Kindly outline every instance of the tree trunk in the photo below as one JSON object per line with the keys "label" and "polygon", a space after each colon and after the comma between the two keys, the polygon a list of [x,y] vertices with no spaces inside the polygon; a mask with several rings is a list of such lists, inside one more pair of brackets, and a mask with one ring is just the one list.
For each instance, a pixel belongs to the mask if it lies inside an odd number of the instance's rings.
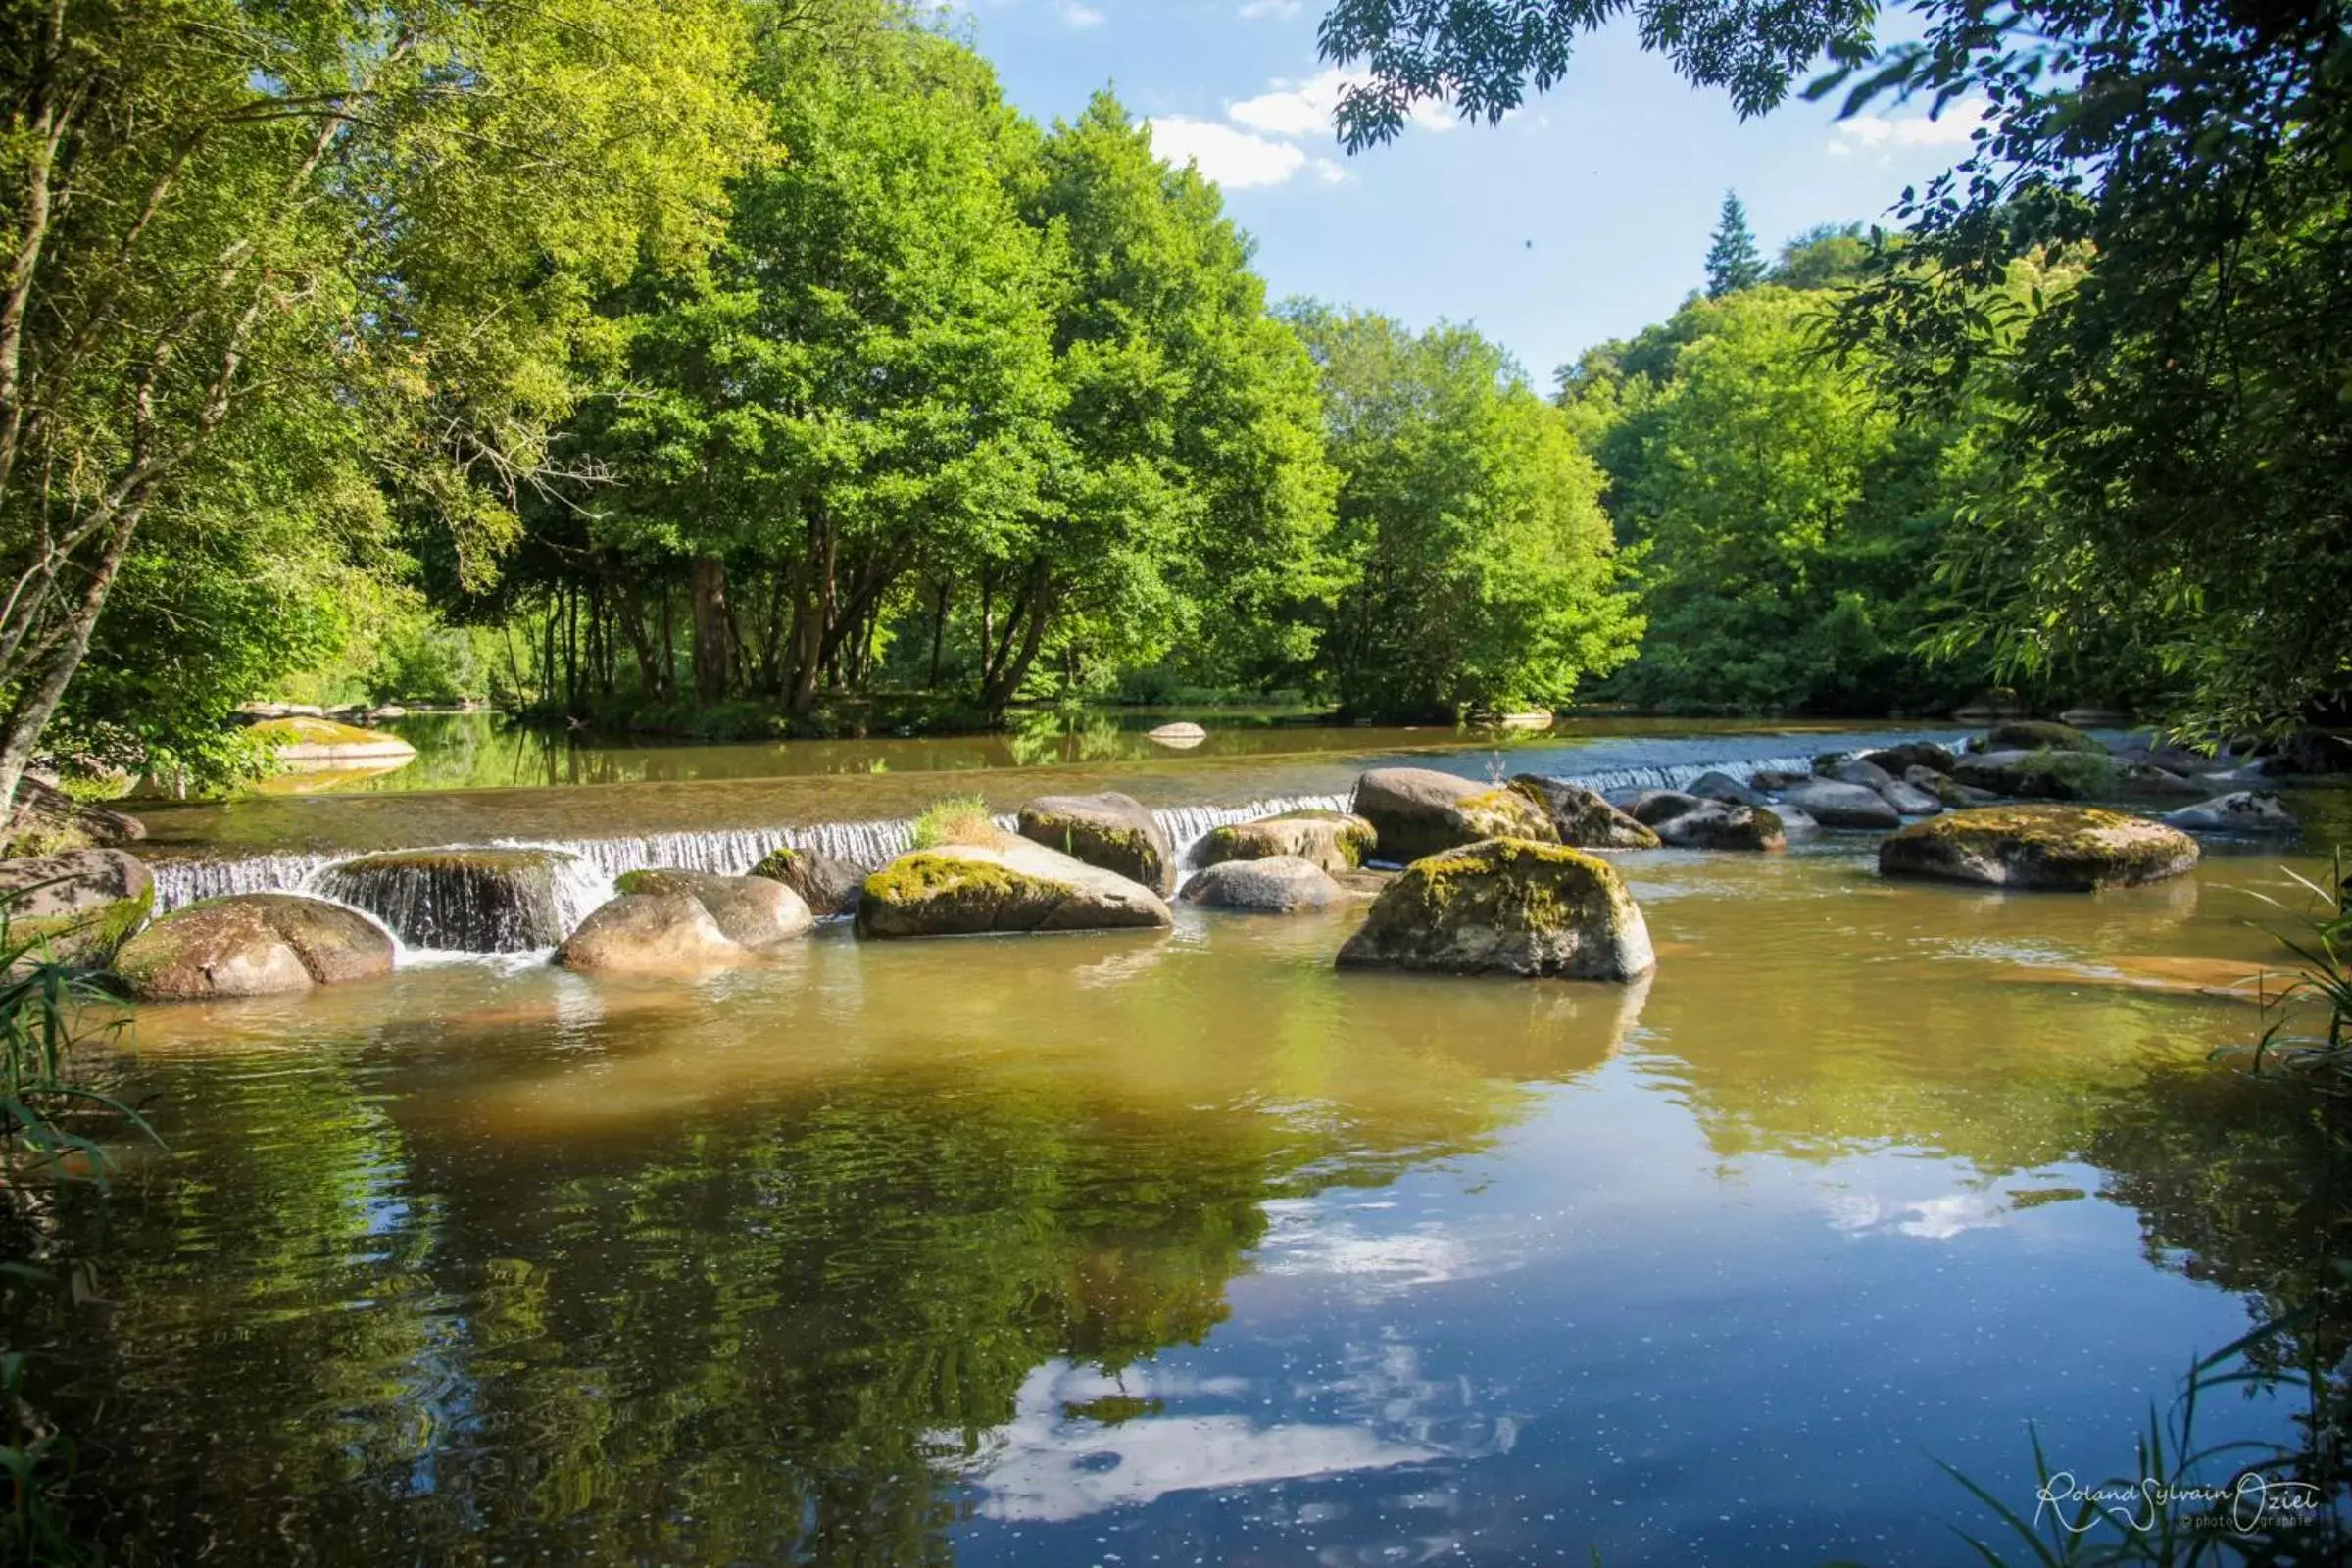
{"label": "tree trunk", "polygon": [[31,683],[0,725],[0,821],[12,817],[17,791],[40,738],[86,653],[90,637],[145,507],[143,503],[125,507],[119,514],[79,604],[75,607],[58,646],[49,653]]}
{"label": "tree trunk", "polygon": [[938,587],[936,599],[930,656],[928,688],[934,691],[938,689],[941,677],[942,648],[950,592],[950,581],[944,577]]}
{"label": "tree trunk", "polygon": [[1041,647],[1050,597],[1051,571],[1042,560],[1033,565],[1029,589],[1005,625],[1005,644],[1009,647],[1016,624],[1020,629],[1020,650],[1007,658],[1007,649],[999,649],[995,669],[984,690],[984,705],[991,725],[1001,723],[1004,710],[1018,689]]}
{"label": "tree trunk", "polygon": [[692,601],[694,682],[696,699],[707,705],[724,698],[728,689],[731,662],[724,562],[714,555],[696,556],[689,566]]}

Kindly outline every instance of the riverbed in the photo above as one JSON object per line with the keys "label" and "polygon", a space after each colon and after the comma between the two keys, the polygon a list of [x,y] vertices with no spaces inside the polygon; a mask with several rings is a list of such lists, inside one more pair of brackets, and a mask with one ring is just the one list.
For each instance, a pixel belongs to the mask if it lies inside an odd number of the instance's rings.
{"label": "riverbed", "polygon": [[[1955,1562],[1998,1522],[1940,1466],[2034,1513],[2033,1432],[2053,1464],[2104,1479],[2190,1366],[2309,1280],[2338,1237],[2341,1185],[2311,1166],[2301,1106],[2204,1059],[2263,1027],[2233,979],[2285,956],[2264,927],[2352,822],[2341,799],[2309,795],[2300,848],[2209,856],[2187,879],[2093,896],[2009,896],[1878,880],[1869,837],[1834,835],[1775,856],[1622,855],[1661,956],[1634,987],[1339,973],[1330,960],[1362,909],[1281,920],[1180,909],[1173,933],[860,944],[832,926],[773,964],[690,984],[589,980],[523,956],[412,955],[390,979],[280,1000],[147,1008],[122,1046],[162,1149],[124,1141],[111,1198],[72,1197],[59,1233],[87,1267],[86,1299],[21,1306],[119,1562],[1132,1564]],[[1711,729],[1514,740],[1333,736],[1309,749],[974,769],[690,775],[607,784],[270,800],[157,812],[160,859],[221,866],[392,845],[509,839],[650,845],[887,822],[939,794],[1119,787],[1169,812],[1334,795],[1375,759],[1606,776],[1833,750],[1838,733]],[[2209,1405],[2198,1438],[2289,1438],[2294,1400],[2270,1393]]]}

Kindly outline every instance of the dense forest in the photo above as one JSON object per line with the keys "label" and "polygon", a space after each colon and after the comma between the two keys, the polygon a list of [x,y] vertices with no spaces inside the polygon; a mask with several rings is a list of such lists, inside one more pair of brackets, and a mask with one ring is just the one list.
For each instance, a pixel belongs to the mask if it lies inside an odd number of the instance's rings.
{"label": "dense forest", "polygon": [[[1766,258],[1731,196],[1693,297],[1669,319],[1562,367],[1546,399],[1504,349],[1456,324],[1416,327],[1337,304],[1270,301],[1214,185],[1154,155],[1148,130],[1105,92],[1070,122],[1026,120],[967,40],[888,0],[675,0],[635,8],[189,4],[132,9],[6,6],[8,298],[0,303],[0,538],[13,590],[0,608],[0,795],[33,762],[227,780],[256,764],[229,718],[240,702],[487,699],[553,721],[741,736],[996,724],[1016,702],[1275,700],[1412,719],[1600,699],[1672,711],[1928,712],[1993,683],[2219,726],[2284,722],[2338,700],[2347,667],[2341,336],[2345,210],[2327,29],[2221,21],[2180,31],[2054,17],[2057,33],[2177,68],[2237,107],[2198,143],[2180,104],[2138,98],[2093,126],[2055,114],[2068,92],[1958,31],[1889,53],[1853,93],[1984,94],[2017,107],[1953,177],[1908,197],[1893,229],[1817,229]],[[1558,61],[1465,29],[1481,11],[1340,5],[1325,25],[1325,53],[1375,67],[1341,108],[1343,137],[1363,148],[1420,96],[1497,116]],[[1746,53],[1678,63],[1758,109],[1789,93],[1792,60],[1857,58],[1826,12]],[[1583,24],[1558,15],[1557,60]]]}

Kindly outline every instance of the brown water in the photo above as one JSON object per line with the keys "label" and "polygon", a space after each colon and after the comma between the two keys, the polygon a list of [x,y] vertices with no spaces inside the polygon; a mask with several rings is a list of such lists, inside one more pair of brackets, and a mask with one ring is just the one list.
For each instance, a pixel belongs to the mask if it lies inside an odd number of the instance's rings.
{"label": "brown water", "polygon": [[[1636,988],[1337,973],[1329,958],[1361,910],[1286,921],[1182,912],[1174,933],[862,945],[830,930],[771,967],[688,986],[594,981],[513,960],[427,964],[312,999],[148,1010],[137,1022],[135,1084],[170,1148],[125,1158],[111,1200],[72,1197],[52,1232],[91,1299],[16,1292],[8,1311],[82,1454],[90,1507],[119,1562],[1061,1564],[1710,1563],[1962,1560],[1949,1527],[1997,1528],[1937,1460],[2032,1513],[2031,1422],[2053,1462],[2104,1478],[2196,1355],[2242,1333],[2257,1302],[2300,1304],[2342,1241],[2344,1184],[2314,1158],[2304,1108],[2216,1074],[2203,1053],[2259,1031],[2253,1005],[2196,992],[2280,956],[2248,890],[2285,892],[2274,856],[2211,857],[2192,879],[2099,897],[2009,897],[1877,881],[1860,839],[1773,857],[1624,856],[1663,956]],[[2292,1410],[2267,1395],[2209,1409],[2200,1437],[2283,1436]]]}

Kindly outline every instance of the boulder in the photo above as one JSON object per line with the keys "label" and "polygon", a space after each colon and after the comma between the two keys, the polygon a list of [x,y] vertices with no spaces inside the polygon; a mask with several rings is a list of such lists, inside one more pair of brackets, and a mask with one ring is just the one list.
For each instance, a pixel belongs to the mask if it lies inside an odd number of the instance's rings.
{"label": "boulder", "polygon": [[1821,830],[1821,823],[1800,808],[1782,802],[1771,805],[1768,808],[1781,825],[1784,837],[1792,840],[1816,837]]}
{"label": "boulder", "polygon": [[0,916],[10,948],[35,943],[37,951],[61,962],[104,966],[146,920],[154,900],[153,880],[146,865],[131,856],[114,849],[77,849],[55,855],[0,860]]}
{"label": "boulder", "polygon": [[751,876],[737,877],[676,869],[651,869],[628,872],[615,881],[621,895],[683,896],[699,902],[727,939],[749,950],[764,950],[807,935],[814,925],[810,908],[799,894],[779,880]]}
{"label": "boulder", "polygon": [[1380,967],[1616,981],[1629,981],[1654,968],[1654,953],[1642,913],[1617,871],[1605,861],[1576,849],[1525,840],[1495,839],[1440,853],[1415,861],[1378,896],[1362,927],[1343,946],[1336,960],[1341,967]]}
{"label": "boulder", "polygon": [[2129,713],[2115,709],[2089,705],[2068,708],[2059,713],[2059,720],[2065,724],[2079,728],[2117,728],[2130,724],[2132,720]]}
{"label": "boulder", "polygon": [[859,936],[879,938],[1165,927],[1173,922],[1168,906],[1153,891],[1136,882],[1026,840],[1001,834],[996,842],[944,845],[904,855],[868,877],[856,919]]}
{"label": "boulder", "polygon": [[1900,826],[1900,813],[1876,791],[1863,785],[1821,779],[1816,779],[1788,787],[1781,792],[1782,799],[1810,815],[1824,827],[1884,830]]}
{"label": "boulder", "polygon": [[521,952],[553,947],[565,935],[555,890],[558,867],[573,858],[564,851],[548,849],[452,847],[368,855],[330,867],[318,879],[320,893],[373,914],[411,947],[465,952]]}
{"label": "boulder", "polygon": [[1192,851],[1196,864],[1210,866],[1229,861],[1289,858],[1301,858],[1332,874],[1357,867],[1375,852],[1377,837],[1369,821],[1346,812],[1302,810],[1211,829]]}
{"label": "boulder", "polygon": [[1966,756],[1956,760],[1953,776],[1957,782],[2006,797],[2070,801],[2112,797],[2118,791],[2117,763],[2106,754],[2055,749],[2038,751],[2006,750]]}
{"label": "boulder", "polygon": [[1386,768],[1369,771],[1359,777],[1354,800],[1354,812],[1374,825],[1380,858],[1401,864],[1441,851],[1495,837],[1515,837],[1546,842],[1556,837],[1546,809],[1520,792],[1433,770],[1417,768]]}
{"label": "boulder", "polygon": [[2218,797],[2162,814],[2160,821],[2188,832],[2266,837],[2290,837],[2300,833],[2300,822],[2274,792],[2240,792]]}
{"label": "boulder", "polygon": [[2207,784],[2150,762],[2128,761],[2119,763],[2116,773],[2116,789],[2123,796],[2149,799],[2159,799],[2171,797],[2204,799],[2208,794]]}
{"label": "boulder", "polygon": [[2006,888],[2081,891],[2149,882],[2182,874],[2194,866],[2200,854],[2195,840],[2173,826],[2097,808],[2036,805],[1995,807],[1949,813],[1907,826],[1881,845],[1879,867],[1882,875],[1922,877]]}
{"label": "boulder", "polygon": [[1936,794],[1906,780],[1889,778],[1876,790],[1883,800],[1906,816],[1932,815],[1943,809],[1943,804]]}
{"label": "boulder", "polygon": [[1665,822],[1699,808],[1705,804],[1700,797],[1686,792],[1666,789],[1644,789],[1631,792],[1619,802],[1619,808],[1642,824],[1654,829]]}
{"label": "boulder", "polygon": [[1774,769],[1765,769],[1752,772],[1749,779],[1750,786],[1758,791],[1775,792],[1808,782],[1816,776],[1810,771],[1792,771]]}
{"label": "boulder", "polygon": [[1175,887],[1175,858],[1165,833],[1151,810],[1124,794],[1104,793],[1085,796],[1046,796],[1030,801],[1019,809],[1017,832],[1026,839],[1137,883],[1163,895]]}
{"label": "boulder", "polygon": [[1147,738],[1158,744],[1174,749],[1189,749],[1203,743],[1208,733],[1201,725],[1189,721],[1177,721],[1158,726],[1147,732]]}
{"label": "boulder", "polygon": [[[636,974],[687,974],[753,961],[754,951],[731,938],[703,900],[684,891],[624,892],[593,910],[554,953],[554,963],[582,972]],[[765,885],[800,901],[779,883],[762,879]]]}
{"label": "boulder", "polygon": [[1685,786],[1685,793],[1704,799],[1753,807],[1770,806],[1770,801],[1761,791],[1740,782],[1722,771],[1708,771]]}
{"label": "boulder", "polygon": [[397,736],[344,723],[313,713],[291,712],[287,715],[261,719],[246,731],[269,751],[273,760],[284,767],[333,766],[353,762],[403,762],[415,759],[416,749]]}
{"label": "boulder", "polygon": [[1208,907],[1256,912],[1285,913],[1323,908],[1344,901],[1349,896],[1322,866],[1299,857],[1278,856],[1268,858],[1220,861],[1198,872],[1186,882],[1179,895],[1183,901]]}
{"label": "boulder", "polygon": [[1922,765],[1914,765],[1906,770],[1904,782],[1931,795],[1945,808],[1962,809],[1997,802],[2001,798],[1989,791],[1960,784],[1942,773]]}
{"label": "boulder", "polygon": [[2082,731],[2065,723],[2026,719],[1999,723],[1990,727],[1976,750],[1986,752],[2058,750],[2107,755],[2107,746]]}
{"label": "boulder", "polygon": [[1695,808],[1663,821],[1656,830],[1664,843],[1680,848],[1731,851],[1768,851],[1786,849],[1787,837],[1778,814],[1770,808],[1710,800],[1701,802]]}
{"label": "boulder", "polygon": [[250,894],[200,902],[164,916],[125,943],[115,956],[115,969],[135,997],[147,1001],[191,1000],[289,993],[390,974],[396,944],[380,926],[354,910],[321,900],[283,894]]}
{"label": "boulder", "polygon": [[1876,791],[1895,781],[1895,776],[1881,766],[1848,754],[1829,754],[1814,760],[1813,770],[1816,777],[1859,786]]}
{"label": "boulder", "polygon": [[867,873],[865,869],[817,851],[782,846],[766,855],[747,875],[779,881],[798,895],[814,914],[839,915],[854,912]]}
{"label": "boulder", "polygon": [[1511,787],[1543,806],[1558,842],[1575,848],[1654,849],[1662,842],[1654,831],[1593,791],[1564,780],[1525,774],[1513,778]]}
{"label": "boulder", "polygon": [[0,853],[36,857],[97,845],[114,845],[145,838],[147,828],[135,817],[78,801],[46,779],[28,773],[21,777],[17,796],[0,843]]}
{"label": "boulder", "polygon": [[1948,774],[1954,762],[1954,753],[1941,745],[1927,741],[1916,741],[1861,752],[1859,760],[1877,765],[1895,778],[1907,778],[1912,767],[1923,767],[1940,774]]}

